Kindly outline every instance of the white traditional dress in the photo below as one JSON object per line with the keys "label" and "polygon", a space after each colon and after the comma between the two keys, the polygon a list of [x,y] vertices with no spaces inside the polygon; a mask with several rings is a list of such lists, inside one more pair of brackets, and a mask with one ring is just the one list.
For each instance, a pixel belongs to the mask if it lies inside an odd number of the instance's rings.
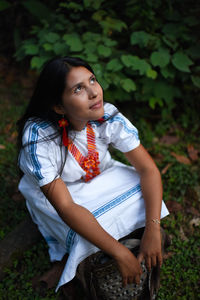
{"label": "white traditional dress", "polygon": [[[114,105],[106,103],[104,107],[105,112],[104,116],[105,122],[91,121],[90,123],[95,134],[96,148],[99,154],[100,165],[99,163],[100,174],[86,183],[82,179],[85,173],[71,153],[72,152],[68,152],[66,161],[61,176],[59,174],[62,163],[62,158],[66,149],[64,146],[60,148],[60,136],[54,140],[47,140],[47,136],[54,133],[55,129],[47,122],[34,122],[30,120],[26,124],[23,136],[23,144],[29,144],[21,150],[19,158],[19,165],[24,174],[19,184],[19,189],[24,196],[26,200],[27,207],[33,220],[37,225],[48,244],[49,248],[50,261],[61,260],[65,254],[70,253],[56,290],[75,276],[78,264],[91,254],[100,250],[75,232],[65,224],[59,216],[54,208],[41,191],[40,187],[49,183],[60,176],[65,183],[75,203],[85,207],[92,212],[97,220],[105,230],[117,240],[125,236],[138,228],[145,226],[145,208],[140,185],[140,177],[134,168],[123,164],[112,159],[107,146],[111,145],[122,152],[128,152],[139,146],[140,142],[137,129],[131,123],[128,119],[118,112],[115,115],[116,109]],[[86,127],[81,131],[71,131],[70,136],[76,146],[85,157],[88,152]],[[165,217],[169,213],[163,201],[162,203],[161,218]]]}

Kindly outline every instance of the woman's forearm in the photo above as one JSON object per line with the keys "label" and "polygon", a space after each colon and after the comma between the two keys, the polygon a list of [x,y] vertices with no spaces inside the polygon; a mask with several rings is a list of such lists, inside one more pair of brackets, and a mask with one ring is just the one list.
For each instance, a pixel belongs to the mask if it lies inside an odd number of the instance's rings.
{"label": "woman's forearm", "polygon": [[162,185],[160,173],[154,162],[148,153],[141,144],[139,147],[129,152],[125,153],[125,156],[136,169],[140,176],[140,180],[143,197],[145,202],[146,220],[148,222],[153,219],[160,219],[161,206],[162,200]]}
{"label": "woman's forearm", "polygon": [[42,186],[42,190],[51,203],[57,211],[60,216],[65,223],[71,228],[90,242],[110,255],[115,258],[120,254],[120,249],[125,248],[121,244],[105,231],[97,221],[91,212],[85,208],[73,202],[70,194],[65,184],[60,178],[51,183],[43,187]]}
{"label": "woman's forearm", "polygon": [[163,194],[161,178],[159,170],[156,168],[152,168],[154,169],[148,169],[143,172],[141,172],[141,187],[143,196],[145,203],[146,219],[146,223],[150,222],[155,219],[160,220],[161,207],[162,201],[162,192]]}

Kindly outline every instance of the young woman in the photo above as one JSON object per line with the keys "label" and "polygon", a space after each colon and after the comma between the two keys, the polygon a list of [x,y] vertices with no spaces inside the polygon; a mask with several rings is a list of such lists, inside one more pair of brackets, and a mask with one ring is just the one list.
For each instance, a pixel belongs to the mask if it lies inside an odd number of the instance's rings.
{"label": "young woman", "polygon": [[[55,59],[49,62],[40,74],[35,90],[24,115],[19,121],[19,141],[21,148],[19,159],[19,165],[24,174],[19,185],[19,189],[26,199],[28,210],[48,244],[51,261],[60,261],[68,252],[68,258],[57,288],[71,280],[75,275],[78,264],[88,256],[100,249],[115,259],[121,273],[124,287],[127,283],[139,283],[141,274],[140,261],[145,260],[148,269],[162,263],[161,246],[160,219],[168,214],[168,210],[162,200],[162,187],[160,174],[155,164],[140,142],[137,129],[112,105],[103,101],[103,91],[90,66],[79,58],[64,57]],[[140,227],[145,227],[141,243],[140,252],[137,258],[125,247],[117,241]],[[132,166],[125,165],[112,159],[108,150],[110,144],[123,153]]]}

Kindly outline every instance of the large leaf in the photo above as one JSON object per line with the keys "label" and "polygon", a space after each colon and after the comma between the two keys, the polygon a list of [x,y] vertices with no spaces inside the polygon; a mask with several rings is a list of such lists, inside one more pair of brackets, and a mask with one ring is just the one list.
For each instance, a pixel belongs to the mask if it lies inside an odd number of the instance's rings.
{"label": "large leaf", "polygon": [[106,66],[106,69],[112,71],[116,72],[117,71],[121,70],[123,67],[120,61],[118,60],[120,59],[115,58],[110,61],[109,62]]}
{"label": "large leaf", "polygon": [[49,33],[45,35],[45,40],[50,43],[54,43],[60,39],[60,37],[57,33],[51,32],[49,32]]}
{"label": "large leaf", "polygon": [[22,4],[32,15],[40,20],[44,19],[49,20],[51,16],[51,11],[47,8],[48,7],[41,2],[42,1],[32,0],[28,0],[30,1],[26,1],[22,2]]}
{"label": "large leaf", "polygon": [[163,76],[163,77],[167,79],[168,78],[172,78],[172,80],[175,76],[175,72],[174,68],[170,65],[167,65],[169,66],[160,69],[160,71]]}
{"label": "large leaf", "polygon": [[157,103],[161,108],[163,106],[163,102],[162,99],[155,97],[151,97],[149,100],[149,106],[153,109],[155,109]]}
{"label": "large leaf", "polygon": [[95,62],[95,64],[98,60],[98,59],[97,55],[96,55],[92,53],[88,53],[86,59],[87,61],[91,63],[91,62]]}
{"label": "large leaf", "polygon": [[153,66],[160,66],[158,67],[162,68],[168,65],[170,60],[170,55],[168,50],[166,49],[161,48],[161,49],[158,50],[160,51],[156,51],[152,53],[150,59]]}
{"label": "large leaf", "polygon": [[71,51],[74,52],[78,52],[82,50],[83,48],[83,46],[82,42],[80,38],[77,34],[73,34],[73,33],[71,34],[65,34],[63,37],[63,39],[70,48]]}
{"label": "large leaf", "polygon": [[41,68],[48,59],[47,57],[42,57],[34,56],[31,60],[31,67],[34,69],[41,69]]}
{"label": "large leaf", "polygon": [[196,76],[191,76],[192,81],[195,86],[199,88],[200,88],[200,77]]}
{"label": "large leaf", "polygon": [[122,54],[121,59],[123,63],[126,67],[130,67],[134,70],[138,70],[140,74],[140,75],[144,75],[147,71],[151,69],[150,65],[143,59],[138,58],[140,57],[129,55],[123,55]]}
{"label": "large leaf", "polygon": [[189,66],[193,65],[193,61],[184,53],[180,51],[178,52],[176,52],[173,56],[172,60],[172,64],[179,70],[185,72],[190,72]]}
{"label": "large leaf", "polygon": [[92,67],[96,76],[97,76],[97,80],[99,76],[100,77],[102,78],[103,74],[103,72],[102,65],[100,64],[93,64]]}
{"label": "large leaf", "polygon": [[103,45],[99,45],[97,48],[98,53],[102,56],[107,57],[109,57],[110,56],[112,52],[110,48]]}
{"label": "large leaf", "polygon": [[64,55],[62,56],[66,55],[67,46],[63,43],[57,42],[53,45],[53,49],[56,55]]}
{"label": "large leaf", "polygon": [[157,73],[156,71],[152,69],[148,69],[146,73],[146,75],[147,77],[152,79],[156,79],[158,74]]}
{"label": "large leaf", "polygon": [[180,91],[176,87],[169,84],[165,81],[157,81],[152,83],[155,97],[164,99],[167,103],[172,103],[170,104],[174,103],[172,102],[174,98],[180,96]]}
{"label": "large leaf", "polygon": [[28,55],[34,55],[38,54],[39,50],[39,49],[38,45],[30,44],[26,44],[28,45],[24,45],[25,53]]}
{"label": "large leaf", "polygon": [[131,78],[125,78],[127,79],[122,79],[121,82],[121,84],[124,90],[128,92],[135,91],[136,89],[136,85],[133,80],[129,79]]}
{"label": "large leaf", "polygon": [[141,47],[146,47],[151,39],[156,39],[153,36],[143,31],[136,31],[131,34],[130,40],[132,45],[137,45],[137,44]]}

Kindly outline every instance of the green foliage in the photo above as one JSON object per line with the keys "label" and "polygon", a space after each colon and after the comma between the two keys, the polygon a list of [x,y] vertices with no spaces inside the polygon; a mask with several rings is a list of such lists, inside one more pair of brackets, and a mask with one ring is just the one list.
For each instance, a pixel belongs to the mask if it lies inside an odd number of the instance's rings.
{"label": "green foliage", "polygon": [[83,0],[54,3],[58,9],[51,10],[38,0],[33,0],[21,3],[33,16],[40,18],[32,28],[30,38],[25,39],[16,52],[17,61],[30,56],[31,67],[40,71],[46,61],[55,56],[77,56],[87,60],[95,70],[99,64],[97,76],[105,91],[105,95],[113,102],[130,100],[140,102],[147,102],[151,109],[161,108],[164,116],[175,108],[178,99],[184,99],[189,102],[188,85],[197,93],[200,86],[199,70],[195,65],[200,56],[200,45],[197,30],[199,23],[198,10],[184,1],[177,0],[172,2],[160,1],[153,3],[147,0],[145,2],[128,0],[123,3],[123,11],[119,10],[122,1],[112,1],[101,0],[97,1]]}

